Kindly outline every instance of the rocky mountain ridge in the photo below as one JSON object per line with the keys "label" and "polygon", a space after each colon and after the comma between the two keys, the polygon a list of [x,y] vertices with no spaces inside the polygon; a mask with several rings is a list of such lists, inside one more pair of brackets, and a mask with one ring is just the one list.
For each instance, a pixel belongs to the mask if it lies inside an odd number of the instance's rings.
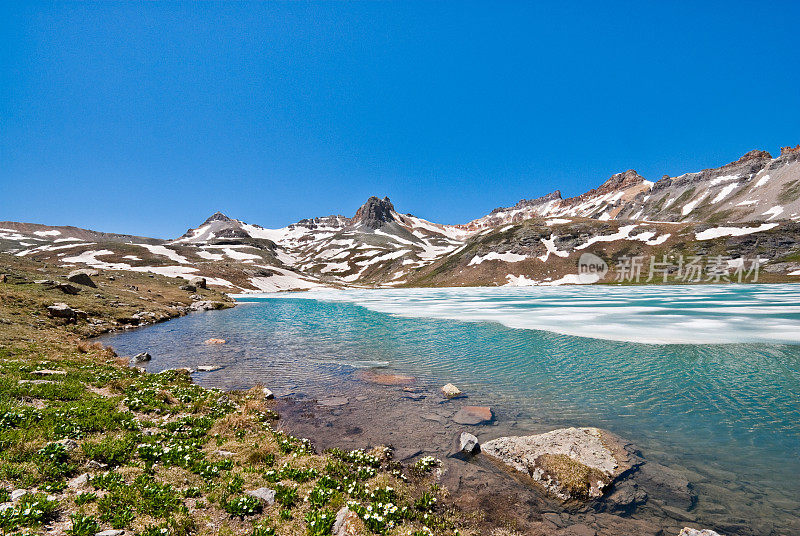
{"label": "rocky mountain ridge", "polygon": [[794,281],[800,273],[800,147],[784,147],[775,159],[767,151],[753,150],[727,165],[650,182],[632,169],[613,175],[594,190],[564,200],[559,191],[499,209],[463,225],[442,225],[397,212],[389,197],[371,197],[350,217],[335,215],[305,219],[280,229],[269,229],[239,221],[218,212],[174,241],[99,232],[75,228],[0,221],[0,252],[70,267],[82,266],[156,273],[177,277],[205,276],[211,285],[232,292],[310,289],[316,286],[436,286],[574,283],[579,255],[590,251],[612,262],[614,256],[690,255],[761,256],[767,273]]}

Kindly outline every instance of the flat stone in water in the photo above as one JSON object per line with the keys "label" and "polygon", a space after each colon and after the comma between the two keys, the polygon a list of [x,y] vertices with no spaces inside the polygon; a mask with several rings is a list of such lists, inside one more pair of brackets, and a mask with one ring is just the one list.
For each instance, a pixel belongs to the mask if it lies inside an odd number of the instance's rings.
{"label": "flat stone in water", "polygon": [[477,425],[490,422],[493,417],[492,411],[489,407],[481,406],[464,406],[457,412],[453,418],[453,421],[459,424],[468,425]]}
{"label": "flat stone in water", "polygon": [[358,375],[359,378],[365,381],[376,384],[390,386],[406,385],[415,382],[415,377],[403,374],[385,373],[381,373],[370,370],[360,371]]}
{"label": "flat stone in water", "polygon": [[319,405],[325,407],[337,407],[345,405],[350,401],[347,397],[330,397],[328,398],[320,399],[318,402]]}

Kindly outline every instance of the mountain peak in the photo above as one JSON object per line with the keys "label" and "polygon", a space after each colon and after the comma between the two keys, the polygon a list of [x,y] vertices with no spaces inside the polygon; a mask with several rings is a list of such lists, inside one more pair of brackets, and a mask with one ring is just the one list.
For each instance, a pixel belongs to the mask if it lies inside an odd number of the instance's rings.
{"label": "mountain peak", "polygon": [[229,222],[233,220],[221,212],[217,211],[204,221],[203,225],[211,223],[217,221]]}
{"label": "mountain peak", "polygon": [[385,196],[382,200],[375,196],[371,196],[357,211],[353,219],[353,223],[360,223],[364,226],[373,229],[378,229],[386,224],[395,220],[392,214],[394,207],[389,198]]}
{"label": "mountain peak", "polygon": [[756,149],[750,151],[746,153],[736,161],[731,164],[737,164],[745,162],[750,160],[761,159],[770,159],[773,157],[769,152]]}

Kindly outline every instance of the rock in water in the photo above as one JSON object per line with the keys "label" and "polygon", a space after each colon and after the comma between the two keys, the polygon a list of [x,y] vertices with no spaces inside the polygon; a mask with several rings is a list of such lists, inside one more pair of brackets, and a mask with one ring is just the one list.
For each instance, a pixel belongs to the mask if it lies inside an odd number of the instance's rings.
{"label": "rock in water", "polygon": [[452,383],[449,383],[441,388],[441,390],[445,397],[449,399],[455,398],[462,395],[462,391]]}
{"label": "rock in water", "polygon": [[493,415],[491,410],[489,407],[479,406],[464,406],[456,413],[453,419],[456,423],[467,425],[477,425],[487,423],[493,419]]}
{"label": "rock in water", "polygon": [[133,361],[137,363],[150,361],[152,357],[151,356],[148,352],[143,352],[138,354],[133,357]]}
{"label": "rock in water", "polygon": [[478,440],[474,435],[467,432],[462,432],[454,439],[454,445],[450,454],[450,456],[456,458],[464,460],[471,458],[479,449]]}
{"label": "rock in water", "polygon": [[225,344],[226,340],[225,339],[217,338],[210,338],[205,341],[205,344]]}
{"label": "rock in water", "polygon": [[548,492],[563,500],[579,499],[586,500],[600,497],[608,486],[621,474],[631,468],[630,460],[621,440],[608,432],[595,428],[565,428],[537,435],[499,438],[481,445],[481,451],[502,463],[530,477]]}
{"label": "rock in water", "polygon": [[332,533],[335,536],[359,536],[367,534],[367,532],[364,524],[357,514],[345,506],[340,509],[337,513],[336,519],[333,526]]}
{"label": "rock in water", "polygon": [[74,283],[95,288],[96,288],[96,285],[89,275],[98,275],[98,272],[94,270],[85,270],[81,269],[79,270],[75,270],[69,273],[67,280]]}

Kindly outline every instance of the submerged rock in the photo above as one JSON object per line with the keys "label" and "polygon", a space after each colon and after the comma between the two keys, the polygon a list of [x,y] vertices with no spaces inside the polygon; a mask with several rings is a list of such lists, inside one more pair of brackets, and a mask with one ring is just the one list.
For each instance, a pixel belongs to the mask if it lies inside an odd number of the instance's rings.
{"label": "submerged rock", "polygon": [[415,377],[403,374],[386,373],[382,373],[371,370],[366,370],[359,373],[359,378],[365,381],[376,384],[389,386],[409,384],[415,382]]}
{"label": "submerged rock", "polygon": [[493,414],[490,408],[483,406],[464,406],[457,412],[453,418],[454,422],[465,425],[477,425],[490,422],[493,418]]}
{"label": "submerged rock", "polygon": [[324,407],[337,407],[345,405],[350,401],[347,397],[337,396],[319,399],[318,404]]}
{"label": "submerged rock", "polygon": [[586,500],[600,497],[612,482],[632,466],[621,441],[610,433],[596,428],[566,428],[536,435],[498,438],[481,445],[481,451],[502,463],[528,476],[551,494],[563,500],[579,499]]}

